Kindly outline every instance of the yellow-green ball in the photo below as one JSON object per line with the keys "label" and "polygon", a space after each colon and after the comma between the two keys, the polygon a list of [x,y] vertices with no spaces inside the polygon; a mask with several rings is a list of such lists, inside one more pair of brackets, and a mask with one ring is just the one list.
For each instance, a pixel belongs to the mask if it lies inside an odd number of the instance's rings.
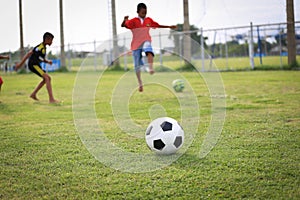
{"label": "yellow-green ball", "polygon": [[181,79],[177,79],[173,81],[172,84],[173,89],[177,92],[182,92],[184,88],[184,81]]}

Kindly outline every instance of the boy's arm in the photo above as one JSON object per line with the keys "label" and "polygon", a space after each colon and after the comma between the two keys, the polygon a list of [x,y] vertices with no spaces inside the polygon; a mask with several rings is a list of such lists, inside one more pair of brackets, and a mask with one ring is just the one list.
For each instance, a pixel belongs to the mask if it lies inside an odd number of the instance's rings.
{"label": "boy's arm", "polygon": [[47,63],[51,65],[52,65],[52,60],[50,60],[44,59],[43,62]]}
{"label": "boy's arm", "polygon": [[153,28],[166,28],[175,29],[178,27],[175,25],[170,25],[172,26],[166,25],[161,25],[153,20],[154,19],[150,18],[151,22],[152,29]]}
{"label": "boy's arm", "polygon": [[6,55],[0,55],[0,59],[9,59],[9,56],[8,55],[4,56]]}
{"label": "boy's arm", "polygon": [[42,54],[40,50],[39,54],[40,52],[39,60],[42,62],[52,65],[52,60],[50,60],[46,59],[46,54]]}
{"label": "boy's arm", "polygon": [[166,25],[159,25],[158,29],[159,28],[165,28],[176,29],[178,27],[175,25],[168,26]]}
{"label": "boy's arm", "polygon": [[129,16],[125,16],[123,21],[121,25],[121,27],[126,27],[125,22],[126,24],[126,22],[129,18]]}
{"label": "boy's arm", "polygon": [[33,54],[33,50],[30,50],[22,59],[20,62],[15,65],[15,71],[16,71],[21,67],[22,67],[26,60]]}

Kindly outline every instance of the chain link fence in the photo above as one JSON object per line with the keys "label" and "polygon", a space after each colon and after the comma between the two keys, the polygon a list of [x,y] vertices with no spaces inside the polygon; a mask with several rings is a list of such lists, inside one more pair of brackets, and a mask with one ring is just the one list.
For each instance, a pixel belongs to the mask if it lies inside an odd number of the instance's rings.
{"label": "chain link fence", "polygon": [[[202,71],[209,71],[216,70],[213,66],[217,66],[217,70],[230,71],[266,68],[277,69],[281,69],[287,66],[287,23],[265,24],[256,25],[252,23],[246,26],[224,28],[212,29],[197,29],[187,32],[183,32],[179,30],[175,31],[168,29],[151,29],[152,44],[155,55],[154,66],[157,70],[163,69],[163,66],[171,67],[177,70],[181,70],[185,65],[185,60],[183,50],[183,39],[188,35],[192,38],[191,43],[191,59],[187,59],[191,64],[199,66]],[[66,66],[68,70],[77,71],[84,61],[85,70],[98,70],[105,69],[117,61],[119,66],[125,70],[133,69],[133,61],[130,49],[132,35],[129,31],[118,35],[117,42],[118,46],[117,51],[113,47],[113,41],[111,40],[68,44],[65,46],[66,58]],[[20,52],[10,52],[10,60],[6,61],[1,61],[0,67],[3,71],[8,72],[13,70],[14,64],[20,60]],[[300,64],[300,22],[295,22],[297,60]],[[60,59],[60,46],[52,46],[47,48],[48,54],[48,59]],[[26,47],[24,51],[28,51],[31,47]]]}

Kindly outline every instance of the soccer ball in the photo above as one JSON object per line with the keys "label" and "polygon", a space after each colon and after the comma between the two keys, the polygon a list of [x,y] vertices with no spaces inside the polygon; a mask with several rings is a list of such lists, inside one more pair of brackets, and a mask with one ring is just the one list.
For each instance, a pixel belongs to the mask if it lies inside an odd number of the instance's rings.
{"label": "soccer ball", "polygon": [[146,142],[149,148],[153,151],[159,154],[167,155],[176,153],[182,146],[184,141],[184,131],[182,127],[180,125],[175,119],[167,117],[162,117],[154,120],[150,123],[146,130],[145,136]]}
{"label": "soccer ball", "polygon": [[177,79],[173,81],[172,84],[173,89],[177,92],[182,92],[184,88],[184,81],[181,79]]}

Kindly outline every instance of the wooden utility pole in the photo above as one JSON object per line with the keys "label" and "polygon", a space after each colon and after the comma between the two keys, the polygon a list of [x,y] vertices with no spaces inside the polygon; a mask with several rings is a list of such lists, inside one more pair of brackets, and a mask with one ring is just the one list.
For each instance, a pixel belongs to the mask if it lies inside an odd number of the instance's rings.
{"label": "wooden utility pole", "polygon": [[22,11],[22,0],[19,0],[19,21],[20,37],[20,59],[21,61],[24,55],[25,55],[24,48],[23,32],[23,26]]}
{"label": "wooden utility pole", "polygon": [[186,33],[189,31],[190,31],[189,14],[189,5],[188,0],[183,0],[184,6],[183,4],[184,10],[184,17],[183,32],[186,32],[184,33],[183,42],[183,46],[184,44],[183,51],[183,55],[185,62],[186,65],[188,65],[191,60],[191,40],[190,33]]}
{"label": "wooden utility pole", "polygon": [[116,0],[111,0],[112,16],[112,24],[113,40],[113,58],[114,58],[113,62],[114,66],[119,66],[119,58],[118,60],[119,54],[118,39],[117,35],[116,20],[115,2],[115,1]]}
{"label": "wooden utility pole", "polygon": [[294,5],[293,0],[286,0],[286,4],[287,22],[287,40],[288,58],[288,65],[290,65],[291,66],[296,64],[296,47],[295,30],[294,11]]}
{"label": "wooden utility pole", "polygon": [[63,24],[64,26],[63,17],[63,0],[59,0],[59,4],[60,18],[60,40],[61,52],[60,56],[61,64],[62,67],[66,67],[65,54],[64,45],[65,47],[64,42],[64,28]]}

